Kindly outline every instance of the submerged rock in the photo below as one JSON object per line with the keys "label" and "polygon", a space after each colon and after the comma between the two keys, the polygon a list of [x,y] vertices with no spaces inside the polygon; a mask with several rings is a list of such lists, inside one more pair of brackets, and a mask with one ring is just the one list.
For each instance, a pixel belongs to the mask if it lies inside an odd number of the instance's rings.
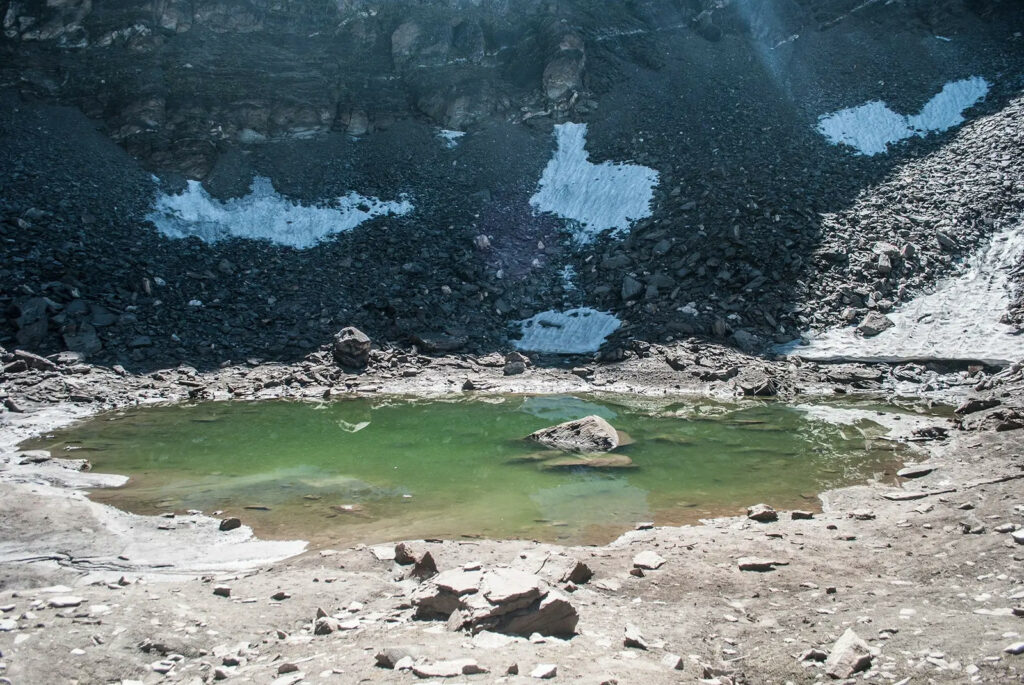
{"label": "submerged rock", "polygon": [[591,453],[608,452],[618,447],[620,443],[618,432],[607,421],[595,414],[580,419],[566,422],[534,432],[526,438],[551,448],[568,452]]}

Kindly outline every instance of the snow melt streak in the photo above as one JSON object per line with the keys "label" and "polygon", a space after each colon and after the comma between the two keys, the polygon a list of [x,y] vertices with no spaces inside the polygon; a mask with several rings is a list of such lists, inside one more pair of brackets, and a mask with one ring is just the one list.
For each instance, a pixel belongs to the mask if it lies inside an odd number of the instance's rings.
{"label": "snow melt streak", "polygon": [[950,82],[915,115],[899,115],[881,101],[872,101],[858,107],[845,109],[820,117],[817,130],[833,144],[844,144],[856,149],[859,154],[870,156],[886,152],[889,145],[915,136],[923,137],[930,132],[943,132],[964,122],[963,112],[981,100],[988,93],[989,83],[984,79],[977,76],[962,80]]}
{"label": "snow melt streak", "polygon": [[585,149],[587,124],[567,123],[555,126],[557,145],[556,152],[543,171],[537,192],[530,198],[530,205],[540,212],[549,212],[576,222],[575,238],[581,243],[587,243],[604,230],[620,232],[628,229],[632,221],[649,216],[653,190],[658,181],[658,174],[655,170],[639,165],[606,162],[599,164],[592,164]]}
{"label": "snow melt streak", "polygon": [[978,360],[995,363],[1015,362],[1024,359],[1024,335],[1013,335],[1013,327],[999,322],[1010,303],[1010,272],[1024,253],[1024,223],[997,233],[988,245],[970,259],[965,274],[941,282],[935,292],[917,298],[888,316],[896,325],[872,338],[859,337],[852,328],[833,329],[812,340],[809,346],[790,350],[802,357],[812,359],[853,359],[873,361],[944,359]]}
{"label": "snow melt streak", "polygon": [[551,310],[543,312],[520,322],[523,334],[522,338],[514,343],[519,350],[559,354],[583,354],[597,351],[609,335],[619,328],[621,322],[613,315],[588,308],[577,308],[561,312]]}
{"label": "snow melt streak", "polygon": [[414,208],[408,201],[390,202],[352,192],[336,200],[333,206],[306,206],[295,203],[276,192],[268,178],[256,177],[252,182],[249,194],[243,197],[221,201],[211,197],[198,181],[189,181],[187,189],[180,195],[160,194],[155,201],[153,210],[147,217],[163,235],[172,238],[195,236],[210,243],[234,237],[264,240],[300,249],[312,247],[327,236],[351,230],[366,220],[377,216],[406,214]]}

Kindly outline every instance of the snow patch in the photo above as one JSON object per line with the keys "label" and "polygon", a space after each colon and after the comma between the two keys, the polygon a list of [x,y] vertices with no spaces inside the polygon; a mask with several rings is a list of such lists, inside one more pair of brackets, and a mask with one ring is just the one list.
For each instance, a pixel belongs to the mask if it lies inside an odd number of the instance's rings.
{"label": "snow patch", "polygon": [[605,162],[598,164],[591,163],[585,149],[587,125],[579,123],[566,123],[555,126],[557,149],[542,173],[537,192],[530,198],[530,205],[539,212],[551,213],[576,223],[572,234],[579,243],[588,243],[602,231],[611,230],[618,233],[627,231],[634,220],[650,216],[654,188],[658,182],[658,172],[647,167],[632,164]]}
{"label": "snow patch", "polygon": [[326,237],[351,230],[367,220],[377,216],[405,215],[414,208],[407,200],[385,201],[353,192],[338,198],[328,206],[308,206],[297,203],[277,193],[270,180],[264,177],[254,177],[247,196],[222,201],[211,197],[198,181],[188,181],[187,189],[179,195],[159,194],[147,219],[154,223],[161,234],[170,238],[197,237],[209,243],[231,238],[245,238],[268,241],[300,249],[311,248]]}
{"label": "snow patch", "polygon": [[872,101],[857,107],[845,109],[819,117],[817,130],[833,144],[842,144],[855,148],[858,154],[870,156],[886,152],[889,145],[916,136],[923,137],[932,132],[943,132],[964,122],[963,112],[979,102],[988,92],[990,84],[980,76],[946,83],[941,91],[927,102],[919,113],[912,115],[899,115],[881,101]]}
{"label": "snow patch", "polygon": [[459,139],[465,136],[465,132],[462,131],[442,129],[438,131],[438,136],[442,141],[445,148],[450,149],[454,148],[458,145]]}
{"label": "snow patch", "polygon": [[1000,231],[968,261],[966,270],[962,275],[943,280],[933,293],[918,297],[888,315],[895,326],[871,338],[860,337],[851,326],[830,330],[814,338],[804,347],[785,347],[783,351],[808,359],[820,360],[897,361],[926,360],[975,360],[996,364],[1011,363],[1024,359],[1024,335],[1015,335],[1011,326],[999,322],[1011,302],[1010,272],[1024,255],[1024,223]]}
{"label": "snow patch", "polygon": [[611,314],[588,308],[576,308],[562,312],[551,310],[539,313],[532,317],[519,322],[523,335],[514,345],[520,350],[556,354],[583,354],[597,351],[609,335],[619,328],[621,322]]}

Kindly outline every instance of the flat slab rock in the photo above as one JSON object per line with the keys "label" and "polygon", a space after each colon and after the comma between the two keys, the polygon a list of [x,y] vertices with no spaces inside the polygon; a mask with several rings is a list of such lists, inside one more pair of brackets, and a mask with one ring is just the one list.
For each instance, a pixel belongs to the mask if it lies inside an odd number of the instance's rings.
{"label": "flat slab rock", "polygon": [[452,630],[468,629],[475,634],[485,630],[504,634],[529,636],[534,633],[551,636],[572,636],[580,617],[565,595],[552,588],[539,576],[508,568],[475,570],[454,569],[445,571],[423,583],[413,594],[412,601],[418,619],[445,619]]}
{"label": "flat slab rock", "polygon": [[566,422],[537,431],[529,435],[527,439],[537,442],[550,448],[568,452],[589,453],[598,453],[612,451],[620,445],[619,433],[604,419],[594,414],[580,419]]}
{"label": "flat slab rock", "polygon": [[421,678],[449,678],[468,675],[487,673],[487,669],[483,668],[474,659],[458,659],[454,660],[427,662],[414,664],[412,670],[415,675]]}

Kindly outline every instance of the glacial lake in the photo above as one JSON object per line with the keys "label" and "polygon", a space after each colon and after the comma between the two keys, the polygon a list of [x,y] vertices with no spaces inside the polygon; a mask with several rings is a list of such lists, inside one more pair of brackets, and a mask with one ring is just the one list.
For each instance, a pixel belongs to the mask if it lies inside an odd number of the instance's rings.
{"label": "glacial lake", "polygon": [[[313,403],[279,401],[223,402],[143,407],[103,414],[21,445],[27,449],[49,448],[55,456],[90,459],[94,471],[129,475],[125,487],[92,491],[91,498],[132,512],[150,514],[196,510],[219,516],[238,516],[262,537],[308,539],[317,547],[416,538],[520,538],[576,544],[604,544],[644,520],[660,525],[693,523],[702,518],[740,513],[749,505],[762,501],[778,508],[815,509],[822,490],[870,480],[888,480],[910,453],[906,445],[888,438],[886,427],[921,410],[866,403],[794,406],[771,402],[728,404],[701,399],[652,401],[613,396],[517,396],[438,400],[385,397]],[[537,429],[592,414],[600,415],[631,439],[615,451],[628,468],[583,467],[522,438]]]}

